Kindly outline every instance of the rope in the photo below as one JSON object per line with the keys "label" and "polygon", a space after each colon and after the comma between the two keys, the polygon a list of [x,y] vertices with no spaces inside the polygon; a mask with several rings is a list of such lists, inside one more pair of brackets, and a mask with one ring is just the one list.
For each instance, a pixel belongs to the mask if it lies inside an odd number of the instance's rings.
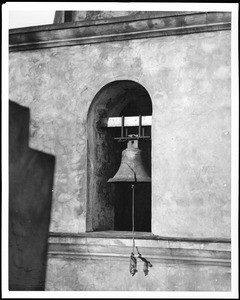
{"label": "rope", "polygon": [[134,255],[135,242],[134,235],[134,184],[131,185],[132,189],[132,226],[133,242],[133,246],[132,251]]}

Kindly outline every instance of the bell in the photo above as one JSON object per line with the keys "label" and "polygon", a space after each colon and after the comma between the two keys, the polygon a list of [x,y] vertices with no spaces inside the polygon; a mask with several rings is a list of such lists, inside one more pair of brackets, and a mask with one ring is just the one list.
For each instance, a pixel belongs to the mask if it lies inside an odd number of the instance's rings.
{"label": "bell", "polygon": [[141,154],[142,151],[138,148],[138,140],[132,140],[128,141],[127,147],[122,153],[122,160],[119,169],[115,175],[114,177],[109,179],[108,182],[118,183],[119,182],[148,182],[152,181],[145,167],[144,166],[142,159]]}

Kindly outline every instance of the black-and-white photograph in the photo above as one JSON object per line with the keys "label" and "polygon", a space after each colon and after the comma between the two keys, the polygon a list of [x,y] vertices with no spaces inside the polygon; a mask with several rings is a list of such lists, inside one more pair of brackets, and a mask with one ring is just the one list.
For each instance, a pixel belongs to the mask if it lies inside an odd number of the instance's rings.
{"label": "black-and-white photograph", "polygon": [[238,3],[141,3],[127,2],[43,3],[7,2],[3,7],[5,42],[4,78],[3,117],[5,121],[6,149],[3,164],[7,169],[3,185],[6,193],[3,198],[4,246],[2,257],[3,286],[5,298],[52,297],[80,298],[84,297],[109,298],[119,297],[158,298],[239,298],[238,283],[238,154],[239,91],[238,72]]}

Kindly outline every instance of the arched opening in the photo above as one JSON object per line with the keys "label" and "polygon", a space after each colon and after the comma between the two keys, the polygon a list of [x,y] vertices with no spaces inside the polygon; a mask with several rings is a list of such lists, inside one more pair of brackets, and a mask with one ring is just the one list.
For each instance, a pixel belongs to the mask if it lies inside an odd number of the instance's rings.
{"label": "arched opening", "polygon": [[[88,113],[87,131],[88,135],[87,182],[87,231],[109,230],[126,231],[131,231],[132,222],[131,217],[131,191],[128,183],[114,184],[107,184],[109,178],[113,177],[119,168],[122,156],[122,152],[127,146],[126,142],[120,143],[113,138],[120,136],[121,128],[112,128],[102,127],[103,119],[113,117],[127,116],[152,115],[152,103],[149,94],[143,86],[133,81],[122,80],[124,81],[115,81],[108,84],[101,89],[94,98]],[[135,231],[151,232],[151,183],[137,184],[135,195]],[[142,150],[144,163],[151,173],[151,141],[139,141],[139,148]],[[128,127],[128,134],[135,134],[138,128],[134,127]],[[145,134],[151,135],[151,126],[145,127]]]}

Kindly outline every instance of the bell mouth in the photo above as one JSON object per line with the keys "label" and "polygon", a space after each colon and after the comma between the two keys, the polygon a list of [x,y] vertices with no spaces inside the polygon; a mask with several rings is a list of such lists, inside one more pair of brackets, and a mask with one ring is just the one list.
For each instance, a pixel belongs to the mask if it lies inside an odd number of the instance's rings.
{"label": "bell mouth", "polygon": [[151,178],[148,177],[136,179],[132,178],[121,178],[117,177],[119,178],[111,178],[106,182],[109,183],[144,183],[151,182]]}

